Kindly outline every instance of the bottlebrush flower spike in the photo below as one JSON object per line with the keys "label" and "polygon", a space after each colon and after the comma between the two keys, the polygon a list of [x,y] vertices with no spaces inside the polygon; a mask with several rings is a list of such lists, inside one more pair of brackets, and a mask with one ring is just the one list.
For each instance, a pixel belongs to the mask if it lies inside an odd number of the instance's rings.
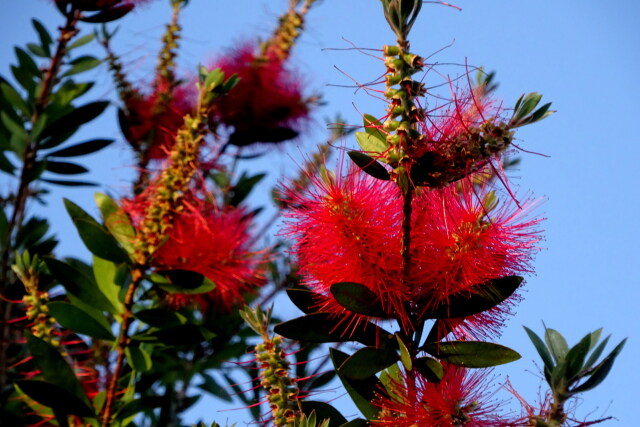
{"label": "bottlebrush flower spike", "polygon": [[[265,263],[267,259],[266,253],[250,251],[250,221],[242,208],[220,208],[214,202],[197,197],[193,192],[184,196],[182,210],[175,215],[172,226],[167,233],[167,238],[153,253],[150,264],[160,270],[169,270],[176,269],[193,271],[203,275],[215,283],[216,288],[208,293],[192,295],[172,294],[168,297],[169,304],[176,308],[196,304],[205,312],[212,306],[228,311],[234,305],[243,301],[246,293],[251,291],[265,283]],[[138,227],[149,204],[144,191],[134,199],[122,201],[123,208],[132,219],[134,226]]]}
{"label": "bottlebrush flower spike", "polygon": [[398,427],[431,426],[446,427],[487,427],[514,426],[513,422],[500,413],[501,402],[492,400],[492,394],[489,390],[486,378],[487,371],[477,370],[470,371],[465,368],[444,363],[444,376],[439,383],[429,382],[416,371],[404,372],[396,379],[390,379],[385,392],[379,393],[373,403],[380,408],[379,418],[372,425],[384,425]]}
{"label": "bottlebrush flower spike", "polygon": [[285,62],[274,56],[263,56],[256,54],[257,48],[250,45],[245,45],[236,51],[230,53],[214,63],[209,69],[220,68],[227,75],[237,74],[240,81],[227,96],[220,98],[214,105],[212,116],[214,122],[221,123],[234,129],[229,141],[231,145],[243,146],[258,142],[275,143],[294,138],[298,135],[301,125],[309,116],[309,102],[303,98],[301,83],[285,66]]}

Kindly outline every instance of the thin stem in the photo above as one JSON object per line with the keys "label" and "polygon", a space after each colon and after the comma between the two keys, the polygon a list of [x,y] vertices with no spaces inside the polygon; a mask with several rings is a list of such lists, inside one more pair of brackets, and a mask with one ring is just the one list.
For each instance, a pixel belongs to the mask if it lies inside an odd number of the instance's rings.
{"label": "thin stem", "polygon": [[[13,247],[11,240],[15,231],[21,228],[24,217],[27,201],[31,192],[29,187],[32,171],[36,163],[36,158],[38,147],[37,141],[31,141],[25,149],[23,163],[18,188],[13,206],[13,210],[7,228],[6,233],[3,237],[0,265],[0,279],[5,288],[8,286],[10,274],[10,254]],[[41,91],[35,102],[34,111],[30,120],[32,125],[36,123],[41,116],[49,102],[49,97],[56,82],[69,41],[78,33],[77,24],[81,14],[80,10],[72,9],[66,16],[66,24],[60,28],[60,35],[57,41],[56,50],[45,73]],[[0,335],[0,390],[3,390],[6,383],[6,368],[7,348],[9,341],[9,326],[3,323]],[[5,318],[8,320],[11,310],[3,300],[0,305]]]}
{"label": "thin stem", "polygon": [[103,427],[110,427],[114,403],[117,390],[117,384],[122,372],[125,356],[125,348],[129,342],[129,336],[128,331],[133,319],[132,312],[133,301],[136,289],[144,277],[144,270],[142,266],[136,266],[132,272],[132,280],[127,291],[124,301],[124,312],[122,315],[122,324],[116,349],[117,353],[117,357],[113,372],[109,382],[106,394],[105,404],[102,411],[101,423]]}

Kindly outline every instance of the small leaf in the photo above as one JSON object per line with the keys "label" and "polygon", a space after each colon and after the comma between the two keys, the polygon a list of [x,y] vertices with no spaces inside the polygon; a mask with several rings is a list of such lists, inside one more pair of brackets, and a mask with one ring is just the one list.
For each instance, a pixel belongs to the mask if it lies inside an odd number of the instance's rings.
{"label": "small leaf", "polygon": [[47,56],[51,56],[50,47],[49,47],[53,42],[53,41],[49,33],[43,25],[36,19],[32,19],[32,24],[39,36],[42,48],[46,50]]}
{"label": "small leaf", "polygon": [[75,40],[75,41],[68,46],[68,50],[71,50],[85,45],[94,40],[96,36],[95,33],[92,32]]}
{"label": "small leaf", "polygon": [[444,375],[444,370],[441,364],[435,359],[428,357],[422,357],[416,358],[413,362],[414,367],[419,372],[430,382],[438,383],[443,377]]}
{"label": "small leaf", "polygon": [[373,153],[382,154],[390,147],[386,140],[380,139],[378,137],[366,132],[356,132],[355,134],[356,140],[361,149],[366,153]]}
{"label": "small leaf", "polygon": [[88,169],[80,165],[68,162],[62,162],[47,160],[46,163],[46,170],[53,173],[68,175],[81,174],[88,172]]}
{"label": "small leaf", "polygon": [[193,324],[186,324],[182,325],[133,336],[132,339],[144,342],[158,342],[166,345],[177,346],[185,346],[198,344],[211,339],[215,337],[215,334],[207,329]]}
{"label": "small leaf", "polygon": [[588,368],[592,367],[596,362],[603,352],[610,338],[610,334],[599,344],[586,361],[585,366]]}
{"label": "small leaf", "polygon": [[330,421],[328,427],[339,427],[347,421],[341,413],[328,403],[318,401],[304,400],[301,403],[302,412],[309,417],[315,410],[316,418],[320,420],[329,419]]}
{"label": "small leaf", "polygon": [[47,157],[72,157],[84,155],[93,153],[100,150],[114,142],[114,139],[95,139],[76,144],[72,146],[51,152],[47,154]]}
{"label": "small leaf", "polygon": [[583,339],[570,349],[566,356],[567,366],[567,378],[569,381],[573,380],[575,376],[582,370],[585,359],[590,347],[591,343],[591,334],[587,334]]}
{"label": "small leaf", "polygon": [[531,330],[525,326],[523,326],[525,330],[541,358],[546,368],[552,370],[555,366],[552,358],[546,346],[540,337]]}
{"label": "small leaf", "polygon": [[151,309],[147,309],[134,313],[135,317],[148,325],[159,328],[167,328],[186,324],[187,318],[180,314],[174,311],[160,308],[153,308]]}
{"label": "small leaf", "polygon": [[441,342],[429,343],[424,346],[425,351],[441,360],[452,364],[469,368],[483,368],[495,366],[511,362],[517,360],[521,357],[518,353],[511,349],[494,343],[475,341],[450,341],[448,342]]}
{"label": "small leaf", "polygon": [[49,54],[43,49],[43,47],[37,44],[33,43],[27,43],[27,49],[33,54],[40,57],[45,58],[49,58]]}
{"label": "small leaf", "polygon": [[[56,135],[63,134],[71,129],[74,129],[95,119],[106,109],[109,104],[109,101],[96,101],[76,108],[49,124],[41,134],[42,139]],[[50,148],[50,144],[43,144],[43,148]]]}
{"label": "small leaf", "polygon": [[412,359],[407,347],[403,341],[397,333],[395,335],[397,340],[400,351],[400,358],[404,367],[408,371],[412,371]]}
{"label": "small leaf", "polygon": [[132,417],[141,412],[155,409],[169,404],[166,398],[161,396],[145,396],[126,403],[115,415],[115,420],[125,420],[130,417]]}
{"label": "small leaf", "polygon": [[96,415],[92,407],[69,391],[57,385],[48,382],[36,380],[17,380],[16,384],[22,392],[37,402],[45,406],[49,407],[66,415],[75,415],[83,417],[95,417]]}
{"label": "small leaf", "polygon": [[128,255],[118,244],[114,237],[109,234],[105,227],[96,222],[95,220],[77,205],[65,198],[64,203],[65,207],[71,218],[85,246],[95,255],[103,259],[111,261],[118,264],[128,260]]}
{"label": "small leaf", "polygon": [[370,402],[374,400],[376,391],[384,389],[379,380],[374,376],[370,377],[365,380],[356,380],[345,377],[339,373],[339,369],[349,356],[345,353],[330,347],[330,355],[334,366],[343,385],[355,404],[366,419],[371,420],[375,419],[378,413],[378,408]]}
{"label": "small leaf", "polygon": [[373,116],[368,114],[364,114],[363,120],[363,124],[366,133],[371,135],[377,139],[385,141],[386,146],[385,150],[390,146],[386,141],[386,134],[382,131],[383,125],[377,118]]}
{"label": "small leaf", "polygon": [[15,52],[19,62],[19,69],[23,72],[27,73],[31,76],[36,77],[41,77],[42,73],[37,65],[28,53],[22,49],[18,47],[14,47]]}
{"label": "small leaf", "polygon": [[98,184],[93,182],[83,181],[77,181],[57,180],[45,178],[41,178],[40,181],[55,185],[75,187],[80,186],[97,186]]}
{"label": "small leaf", "polygon": [[626,338],[621,342],[620,342],[608,356],[596,367],[591,376],[586,382],[572,390],[573,393],[583,392],[594,388],[604,381],[611,369],[616,358],[621,351],[625,344],[627,339]]}
{"label": "small leaf", "polygon": [[66,77],[90,70],[100,65],[102,61],[92,56],[87,55],[85,56],[81,56],[73,60],[68,64],[72,67],[62,74],[62,77]]}
{"label": "small leaf", "polygon": [[206,293],[213,291],[216,286],[212,281],[199,273],[187,270],[177,270],[158,271],[151,275],[151,280],[165,291],[170,293],[187,294],[192,295]]}
{"label": "small leaf", "polygon": [[370,316],[388,318],[380,303],[379,297],[372,291],[363,284],[348,282],[342,282],[331,284],[330,291],[333,296],[340,305],[355,313]]}
{"label": "small leaf", "polygon": [[393,351],[372,347],[365,347],[360,349],[346,359],[340,367],[338,373],[348,378],[358,380],[364,380],[372,376],[386,368],[396,363],[399,359],[398,355]]}
{"label": "small leaf", "polygon": [[129,217],[117,203],[107,195],[100,193],[95,193],[94,198],[97,205],[101,212],[105,226],[115,238],[129,254],[133,254],[134,250],[134,243],[136,232]]}
{"label": "small leaf", "polygon": [[10,103],[14,107],[19,109],[25,117],[30,117],[32,113],[26,102],[22,98],[16,90],[6,81],[2,81],[0,84],[0,90],[6,101]]}
{"label": "small leaf", "polygon": [[82,21],[90,23],[105,23],[113,21],[122,18],[134,8],[134,3],[127,3],[111,7],[108,9],[100,12],[93,15],[81,18]]}
{"label": "small leaf", "polygon": [[105,325],[109,325],[103,315],[101,319],[95,319],[95,313],[89,313],[74,305],[69,303],[58,301],[54,301],[47,304],[50,314],[61,326],[78,334],[87,335],[91,337],[113,342],[115,338],[110,329]]}
{"label": "small leaf", "polygon": [[558,331],[549,328],[545,328],[545,340],[550,351],[556,362],[558,363],[564,360],[569,350],[568,345],[565,339]]}
{"label": "small leaf", "polygon": [[125,347],[125,354],[127,361],[131,368],[138,372],[145,372],[152,368],[152,360],[149,354],[139,346],[131,344]]}
{"label": "small leaf", "polygon": [[124,283],[122,283],[123,273],[115,264],[111,262],[95,256],[93,258],[93,271],[95,280],[98,287],[113,306],[118,314],[124,313],[124,305],[120,300],[120,292]]}
{"label": "small leaf", "polygon": [[317,303],[314,297],[316,294],[307,288],[297,287],[286,289],[286,293],[295,306],[299,308],[303,313],[308,314],[313,313],[317,311]]}
{"label": "small leaf", "polygon": [[348,154],[352,161],[365,172],[375,178],[382,180],[390,180],[390,176],[387,170],[382,165],[372,158],[361,152],[357,151],[349,151]]}

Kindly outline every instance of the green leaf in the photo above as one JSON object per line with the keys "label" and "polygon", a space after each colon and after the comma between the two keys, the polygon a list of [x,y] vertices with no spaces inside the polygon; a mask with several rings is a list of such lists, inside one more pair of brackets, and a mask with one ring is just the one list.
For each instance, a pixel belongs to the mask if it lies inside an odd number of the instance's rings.
{"label": "green leaf", "polygon": [[88,305],[99,310],[108,312],[112,314],[116,314],[116,310],[105,295],[101,292],[93,278],[86,275],[81,271],[67,263],[55,259],[51,257],[44,257],[43,259],[49,271],[58,282],[63,285],[67,292]]}
{"label": "green leaf", "polygon": [[447,301],[425,313],[421,318],[434,319],[462,318],[486,311],[496,306],[508,298],[515,292],[522,282],[524,278],[517,276],[508,276],[491,280],[484,284],[474,286],[466,292],[453,295]]}
{"label": "green leaf", "polygon": [[360,349],[343,362],[338,371],[339,374],[351,379],[360,380],[364,380],[372,376],[386,368],[396,363],[399,359],[398,355],[394,352],[389,350],[373,347],[365,347]]}
{"label": "green leaf", "polygon": [[523,118],[531,112],[537,106],[541,99],[542,95],[538,93],[534,92],[527,94],[517,106],[520,107],[514,111],[514,115],[512,120],[516,121],[516,122]]}
{"label": "green leaf", "polygon": [[88,169],[80,165],[68,162],[62,162],[47,160],[46,163],[46,170],[53,173],[68,175],[81,174],[88,172]]}
{"label": "green leaf", "polygon": [[219,385],[211,375],[204,373],[200,373],[204,381],[200,384],[197,387],[217,397],[226,402],[232,402],[233,400],[226,387]]}
{"label": "green leaf", "polygon": [[[77,128],[95,119],[106,109],[109,104],[109,101],[96,101],[76,108],[49,124],[41,134],[42,139],[58,135],[63,134],[71,129]],[[42,148],[51,148],[52,144],[44,143]]]}
{"label": "green leaf", "polygon": [[113,6],[108,9],[99,12],[93,15],[81,18],[82,21],[90,23],[105,23],[113,21],[121,18],[131,11],[135,5],[132,3],[126,3],[114,6]]}
{"label": "green leaf", "polygon": [[408,371],[412,371],[412,359],[407,347],[403,341],[397,333],[395,335],[400,351],[400,358],[404,367]]}
{"label": "green leaf", "polygon": [[118,314],[124,313],[124,306],[120,299],[120,292],[124,284],[123,281],[125,274],[122,273],[128,273],[128,270],[124,271],[120,270],[115,264],[111,262],[95,256],[93,258],[93,272],[96,283],[102,294],[106,297],[116,310]]}
{"label": "green leaf", "polygon": [[[29,117],[33,114],[31,110],[26,103],[15,89],[8,83],[8,82],[4,81],[0,83],[0,90],[6,101],[10,103],[14,107],[20,110],[25,117]],[[2,122],[5,122],[4,118]]]}
{"label": "green leaf", "polygon": [[33,43],[27,43],[27,49],[33,54],[40,57],[44,58],[48,58],[50,57],[48,53],[43,49],[43,47],[37,44]]}
{"label": "green leaf", "polygon": [[374,376],[370,377],[365,380],[356,380],[345,377],[339,373],[340,368],[349,356],[345,353],[330,347],[330,355],[334,366],[342,383],[349,394],[354,403],[365,417],[366,419],[371,420],[375,419],[378,413],[378,408],[371,403],[375,397],[375,393],[380,390],[383,390],[382,385],[378,379]]}
{"label": "green leaf", "polygon": [[125,420],[130,417],[132,417],[141,412],[148,411],[170,404],[165,397],[157,396],[145,396],[126,403],[115,415],[115,420]]}
{"label": "green leaf", "polygon": [[361,152],[357,151],[349,151],[348,154],[352,161],[365,172],[375,178],[382,180],[390,180],[390,176],[387,170],[379,163],[374,159]]}
{"label": "green leaf", "polygon": [[547,369],[552,370],[555,365],[553,361],[552,357],[542,339],[534,332],[525,326],[523,326],[525,330],[541,358],[544,364]]}
{"label": "green leaf", "polygon": [[386,140],[380,139],[376,136],[366,132],[356,132],[355,134],[356,140],[361,149],[366,153],[373,153],[382,154],[390,147]]}
{"label": "green leaf", "polygon": [[249,176],[244,171],[238,180],[238,181],[232,188],[230,194],[229,205],[234,206],[238,206],[250,193],[257,183],[258,184],[266,175],[266,173],[260,173],[255,175]]}
{"label": "green leaf", "polygon": [[103,259],[118,263],[126,262],[129,259],[127,254],[118,244],[114,237],[108,233],[107,229],[98,223],[89,215],[76,204],[65,198],[64,203],[65,207],[71,218],[85,246],[95,255]]}
{"label": "green leaf", "polygon": [[62,77],[66,77],[90,70],[100,65],[102,61],[92,56],[87,55],[85,56],[81,56],[73,60],[68,64],[72,67],[62,74]]}
{"label": "green leaf", "polygon": [[97,186],[98,184],[93,182],[83,181],[76,181],[58,180],[45,178],[41,178],[40,181],[48,183],[53,185],[68,186],[72,187],[85,186]]}
{"label": "green leaf", "polygon": [[101,212],[105,226],[115,238],[129,254],[133,254],[134,250],[134,243],[136,232],[129,217],[117,203],[107,195],[100,193],[95,193],[94,197],[97,205]]}
{"label": "green leaf", "polygon": [[50,46],[53,42],[53,40],[49,33],[43,25],[36,19],[32,19],[32,24],[39,36],[40,42],[41,42],[41,46],[49,57],[51,56]]}
{"label": "green leaf", "polygon": [[424,350],[441,360],[452,364],[469,368],[483,368],[495,366],[511,362],[517,360],[521,357],[518,353],[511,349],[494,343],[475,341],[450,341],[448,342],[441,342],[429,343],[424,346]]}
{"label": "green leaf", "polygon": [[176,346],[195,345],[210,340],[215,337],[214,333],[207,329],[193,324],[185,324],[182,325],[155,331],[136,335],[132,337],[132,339],[144,342],[158,342],[167,345]]}
{"label": "green leaf", "polygon": [[603,352],[610,338],[610,334],[601,342],[591,354],[587,360],[585,364],[586,367],[589,368],[593,366],[596,362]]}
{"label": "green leaf", "polygon": [[151,275],[151,280],[166,292],[192,295],[206,293],[213,291],[216,286],[212,281],[201,274],[192,271],[176,269],[174,270],[159,271]]}
{"label": "green leaf", "polygon": [[34,336],[28,332],[25,332],[26,341],[30,353],[36,366],[41,372],[47,382],[59,387],[65,390],[79,401],[85,404],[88,409],[92,407],[84,391],[73,370],[55,347],[43,340]]}
{"label": "green leaf", "polygon": [[383,151],[390,146],[386,141],[386,134],[382,131],[383,125],[377,118],[373,116],[368,114],[364,114],[363,120],[363,124],[366,133],[371,135],[375,138],[379,140],[384,140],[386,147]]}
{"label": "green leaf", "polygon": [[348,282],[341,282],[330,285],[330,291],[333,296],[340,305],[355,313],[376,317],[388,318],[389,316],[382,308],[379,297],[372,291],[363,284]]}
{"label": "green leaf", "polygon": [[317,302],[314,295],[318,295],[307,288],[299,287],[295,287],[286,289],[286,293],[295,306],[299,308],[303,312],[306,314],[309,314],[317,311]]}
{"label": "green leaf", "polygon": [[567,379],[570,381],[582,370],[585,360],[587,354],[591,345],[591,335],[589,332],[583,339],[570,349],[566,356],[567,366]]}
{"label": "green leaf", "polygon": [[318,401],[304,400],[301,403],[302,412],[309,417],[314,410],[318,420],[330,419],[328,427],[339,427],[347,421],[341,413],[328,403]]}
{"label": "green leaf", "polygon": [[95,33],[92,32],[75,40],[74,42],[69,45],[67,49],[70,50],[80,47],[87,44],[92,41],[95,37]]}
{"label": "green leaf", "polygon": [[572,390],[572,393],[576,393],[586,391],[594,388],[604,381],[611,369],[616,358],[621,351],[625,344],[627,339],[626,338],[617,345],[614,349],[594,370],[591,374],[591,376],[586,382]]}
{"label": "green leaf", "polygon": [[66,415],[75,415],[83,417],[94,417],[96,416],[93,408],[81,399],[64,388],[48,382],[36,380],[17,380],[16,385],[20,391],[42,405],[49,407]]}
{"label": "green leaf", "polygon": [[15,167],[4,154],[4,153],[0,152],[0,169],[10,175],[13,175],[14,170],[15,172]]}
{"label": "green leaf", "polygon": [[343,342],[356,341],[369,346],[376,346],[378,343],[385,347],[395,344],[395,341],[390,333],[379,327],[369,322],[362,322],[352,325],[348,325],[347,322],[342,323],[340,319],[336,319],[331,313],[320,312],[310,314],[287,321],[276,325],[274,328],[275,333],[291,339],[308,342],[318,343],[333,342]]}
{"label": "green leaf", "polygon": [[430,382],[438,383],[442,379],[444,374],[444,370],[441,364],[435,359],[428,357],[422,357],[416,358],[413,362],[414,368],[419,372]]}
{"label": "green leaf", "polygon": [[148,325],[159,328],[167,328],[186,324],[187,318],[180,314],[174,311],[160,308],[153,308],[139,311],[133,314],[135,317]]}
{"label": "green leaf", "polygon": [[95,139],[76,144],[72,146],[51,152],[47,154],[47,157],[71,157],[80,156],[93,153],[102,149],[114,142],[114,139]]}
{"label": "green leaf", "polygon": [[564,360],[569,350],[568,345],[564,337],[557,331],[550,328],[545,328],[545,340],[550,351],[556,362],[558,363]]}
{"label": "green leaf", "polygon": [[138,372],[145,372],[152,368],[152,360],[150,355],[142,348],[140,346],[131,344],[125,347],[125,354],[127,361],[131,368]]}
{"label": "green leaf", "polygon": [[54,301],[47,304],[50,313],[61,326],[78,334],[87,335],[91,337],[108,341],[113,341],[116,339],[108,327],[108,323],[104,316],[100,318],[95,318],[95,313],[89,313],[74,305],[69,303],[58,301]]}
{"label": "green leaf", "polygon": [[37,65],[28,53],[22,49],[18,47],[14,47],[15,52],[19,62],[19,68],[21,72],[25,72],[34,77],[41,77],[42,73]]}

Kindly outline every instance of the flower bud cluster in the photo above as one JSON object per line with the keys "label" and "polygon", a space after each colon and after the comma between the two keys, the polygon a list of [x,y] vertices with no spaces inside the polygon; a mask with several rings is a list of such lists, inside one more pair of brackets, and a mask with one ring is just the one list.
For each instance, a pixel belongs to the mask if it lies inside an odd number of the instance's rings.
{"label": "flower bud cluster", "polygon": [[300,414],[298,406],[299,389],[292,378],[289,375],[289,363],[284,352],[281,347],[282,343],[282,337],[276,336],[271,339],[266,340],[255,347],[256,356],[260,367],[261,385],[267,392],[267,399],[273,415],[273,422],[276,427],[293,427]]}

